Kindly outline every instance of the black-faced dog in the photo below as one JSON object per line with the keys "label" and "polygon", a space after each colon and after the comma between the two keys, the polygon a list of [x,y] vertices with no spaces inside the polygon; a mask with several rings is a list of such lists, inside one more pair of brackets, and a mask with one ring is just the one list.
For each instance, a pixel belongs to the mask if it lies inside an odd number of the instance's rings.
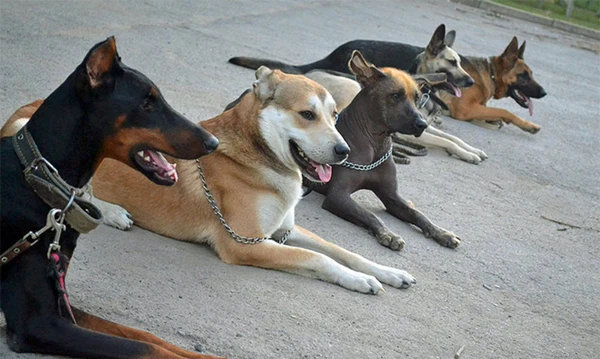
{"label": "black-faced dog", "polygon": [[165,342],[148,333],[119,325],[85,313],[70,306],[64,282],[69,260],[73,253],[79,233],[91,230],[102,217],[92,205],[79,198],[79,187],[84,186],[104,158],[114,158],[141,172],[156,184],[171,185],[178,179],[174,167],[165,160],[161,152],[180,158],[193,159],[214,151],[218,143],[217,139],[173,110],[162,97],[157,87],[143,74],[124,65],[118,56],[115,39],[111,37],[93,47],[79,66],[43,103],[25,126],[13,136],[1,139],[1,196],[2,201],[1,246],[1,307],[6,319],[9,348],[17,352],[33,352],[87,358],[217,358],[187,351]]}
{"label": "black-faced dog", "polygon": [[229,59],[229,63],[249,68],[256,69],[263,65],[289,73],[304,74],[314,69],[331,70],[343,73],[350,73],[347,64],[354,50],[358,50],[375,65],[381,67],[393,67],[414,74],[434,73],[438,72],[447,74],[447,82],[453,93],[460,95],[460,87],[469,87],[475,82],[461,66],[461,58],[451,47],[455,39],[455,32],[451,31],[446,34],[445,24],[441,24],[436,29],[426,48],[402,43],[371,40],[356,40],[348,42],[340,46],[323,59],[304,65],[291,65],[272,60],[243,57],[234,57]]}
{"label": "black-faced dog", "polygon": [[397,186],[396,168],[391,156],[391,134],[396,132],[418,136],[428,127],[415,105],[419,92],[416,82],[405,72],[391,68],[379,69],[366,61],[359,52],[354,52],[348,65],[363,88],[353,100],[349,106],[340,113],[336,127],[350,147],[351,151],[347,161],[339,166],[334,166],[331,179],[328,183],[316,186],[314,190],[325,195],[323,208],[353,223],[365,227],[375,235],[379,243],[394,250],[400,250],[405,244],[401,237],[390,231],[379,218],[356,203],[349,195],[361,189],[367,189],[373,191],[392,215],[421,229],[425,236],[433,239],[443,246],[454,248],[460,244],[460,238],[434,224],[424,215],[399,196]]}

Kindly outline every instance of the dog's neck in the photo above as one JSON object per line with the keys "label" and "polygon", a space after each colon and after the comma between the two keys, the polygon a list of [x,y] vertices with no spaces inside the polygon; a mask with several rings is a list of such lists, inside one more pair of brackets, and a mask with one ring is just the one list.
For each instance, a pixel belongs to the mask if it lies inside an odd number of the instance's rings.
{"label": "dog's neck", "polygon": [[269,146],[261,133],[259,126],[259,115],[262,105],[255,96],[253,92],[249,92],[248,94],[244,95],[240,102],[230,110],[201,123],[202,127],[214,135],[220,140],[219,145],[215,153],[224,155],[243,166],[253,167],[260,163],[267,163],[276,171],[282,173],[287,173],[291,170],[286,167]]}
{"label": "dog's neck", "polygon": [[499,65],[500,58],[496,56],[493,56],[486,59],[486,63],[489,65],[490,73],[490,80],[494,88],[493,99],[501,99],[507,96],[508,87],[501,85],[503,84],[499,77],[502,74],[498,71],[502,68]]}
{"label": "dog's neck", "polygon": [[87,183],[92,176],[94,164],[101,142],[93,129],[89,128],[89,120],[75,93],[75,72],[49,96],[34,114],[29,122],[27,127],[43,157],[49,161],[59,172],[60,176],[69,184],[76,187],[81,187]]}
{"label": "dog's neck", "polygon": [[363,152],[370,148],[374,151],[373,156],[376,157],[389,150],[391,143],[390,135],[394,132],[387,126],[379,121],[371,121],[372,114],[369,108],[369,96],[362,90],[354,99],[349,106],[340,113],[336,127],[345,140],[351,148],[351,157],[356,152]]}

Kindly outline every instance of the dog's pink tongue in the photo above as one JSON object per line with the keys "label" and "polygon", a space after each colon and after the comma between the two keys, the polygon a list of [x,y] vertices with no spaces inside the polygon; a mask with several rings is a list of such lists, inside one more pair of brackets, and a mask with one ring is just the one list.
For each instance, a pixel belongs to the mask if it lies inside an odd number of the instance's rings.
{"label": "dog's pink tongue", "polygon": [[178,179],[178,175],[174,166],[165,159],[161,153],[153,151],[147,151],[153,161],[163,172],[162,174],[170,176],[176,183]]}
{"label": "dog's pink tongue", "polygon": [[311,161],[311,164],[316,170],[320,181],[324,182],[328,182],[331,178],[332,174],[332,169],[330,165],[324,164],[318,164],[314,162]]}
{"label": "dog's pink tongue", "polygon": [[454,91],[456,97],[460,98],[462,95],[462,93],[459,87],[452,83],[450,83],[450,85]]}
{"label": "dog's pink tongue", "polygon": [[533,116],[533,103],[530,98],[527,98],[527,103],[530,116]]}

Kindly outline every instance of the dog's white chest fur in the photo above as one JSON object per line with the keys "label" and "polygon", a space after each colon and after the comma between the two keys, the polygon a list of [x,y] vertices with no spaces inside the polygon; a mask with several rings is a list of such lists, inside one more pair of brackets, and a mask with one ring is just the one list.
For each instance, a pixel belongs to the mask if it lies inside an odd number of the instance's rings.
{"label": "dog's white chest fur", "polygon": [[[263,233],[270,235],[281,228],[286,230],[292,228],[294,224],[293,218],[294,208],[301,198],[302,191],[301,182],[301,176],[298,172],[298,177],[284,176],[270,169],[263,169],[264,174],[263,178],[267,179],[276,191],[268,194],[261,195],[257,203],[257,209],[259,225]],[[285,218],[292,218],[291,222]]]}

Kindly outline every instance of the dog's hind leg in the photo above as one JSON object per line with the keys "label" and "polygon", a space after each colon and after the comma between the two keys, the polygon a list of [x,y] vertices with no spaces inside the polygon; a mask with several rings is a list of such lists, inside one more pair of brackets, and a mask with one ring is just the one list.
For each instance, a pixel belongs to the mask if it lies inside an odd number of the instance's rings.
{"label": "dog's hind leg", "polygon": [[441,245],[451,248],[455,248],[460,244],[461,239],[453,233],[443,229],[433,223],[424,215],[399,196],[396,189],[396,183],[392,185],[382,186],[373,189],[378,198],[383,202],[388,212],[401,220],[414,225],[421,229],[425,236],[433,239]]}
{"label": "dog's hind leg", "polygon": [[348,192],[337,191],[331,188],[322,205],[322,208],[344,219],[367,229],[374,234],[377,240],[380,244],[393,250],[401,250],[405,244],[404,240],[398,235],[394,233],[386,227],[382,220],[371,212],[363,208],[359,205],[347,194]]}
{"label": "dog's hind leg", "polygon": [[101,333],[102,329],[111,326],[92,320],[87,319],[80,311],[75,311],[76,320],[81,321],[76,325],[60,316],[57,307],[57,294],[54,283],[47,278],[48,263],[46,251],[42,244],[32,248],[24,255],[11,262],[8,268],[4,267],[3,272],[6,276],[2,281],[0,298],[7,325],[8,344],[12,351],[49,354],[92,359],[121,358],[125,359],[144,358],[182,359],[186,358],[203,359],[215,359],[217,358],[179,350],[176,354],[170,346],[166,348],[153,343],[145,342],[138,340],[148,338],[141,335],[132,339],[123,338],[131,332],[141,333],[132,329],[110,323],[115,329]]}
{"label": "dog's hind leg", "polygon": [[76,308],[72,308],[77,322],[80,326],[97,332],[133,340],[150,344],[152,346],[157,346],[161,348],[158,352],[161,352],[163,349],[177,355],[173,358],[208,359],[219,359],[220,357],[197,353],[185,350],[163,340],[150,333],[121,325],[108,321],[84,312]]}

